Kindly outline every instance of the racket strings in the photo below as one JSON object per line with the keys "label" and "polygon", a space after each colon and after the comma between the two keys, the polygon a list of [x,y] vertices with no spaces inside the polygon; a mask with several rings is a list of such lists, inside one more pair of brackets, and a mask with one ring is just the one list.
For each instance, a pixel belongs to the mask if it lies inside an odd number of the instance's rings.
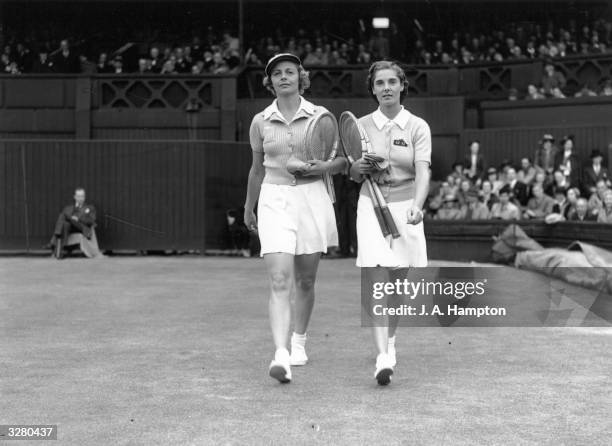
{"label": "racket strings", "polygon": [[305,147],[306,156],[310,159],[325,160],[329,160],[333,156],[337,140],[338,129],[335,119],[331,116],[322,116],[315,120],[308,130]]}
{"label": "racket strings", "polygon": [[352,118],[341,119],[340,126],[341,130],[340,133],[343,146],[346,152],[355,160],[360,158],[362,153],[362,141],[360,132],[356,121]]}

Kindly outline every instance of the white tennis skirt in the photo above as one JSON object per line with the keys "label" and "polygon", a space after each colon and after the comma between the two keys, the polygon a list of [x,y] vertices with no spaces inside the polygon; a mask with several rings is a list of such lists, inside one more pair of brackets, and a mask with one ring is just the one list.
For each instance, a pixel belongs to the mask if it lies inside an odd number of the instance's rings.
{"label": "white tennis skirt", "polygon": [[360,267],[374,267],[378,266],[395,268],[404,267],[423,267],[428,265],[427,253],[423,222],[416,225],[406,224],[408,210],[412,205],[413,199],[397,202],[389,202],[388,206],[400,234],[400,238],[394,239],[390,236],[383,237],[370,197],[361,193],[358,201],[356,226],[358,241],[358,252],[356,264]]}
{"label": "white tennis skirt", "polygon": [[323,180],[294,186],[263,183],[261,189],[258,204],[258,229],[261,246],[261,256],[270,253],[287,253],[295,255],[310,254],[320,252],[325,253],[329,247],[338,246],[338,237],[334,209]]}

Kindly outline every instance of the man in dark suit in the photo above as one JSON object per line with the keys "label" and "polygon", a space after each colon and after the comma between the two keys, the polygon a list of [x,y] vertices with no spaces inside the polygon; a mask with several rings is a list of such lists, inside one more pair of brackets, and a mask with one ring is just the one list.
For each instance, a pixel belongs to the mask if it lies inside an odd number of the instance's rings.
{"label": "man in dark suit", "polygon": [[477,139],[470,142],[469,147],[470,153],[466,155],[464,163],[465,172],[467,177],[474,183],[475,183],[477,179],[482,179],[483,173],[485,170],[485,163],[483,158],[480,152],[480,143]]}
{"label": "man in dark suit", "polygon": [[72,50],[69,45],[68,40],[62,40],[60,43],[60,48],[57,53],[54,57],[54,70],[58,73],[78,73],[80,70],[80,63],[78,57]]}
{"label": "man in dark suit", "polygon": [[534,158],[534,165],[538,168],[545,171],[547,173],[547,177],[550,179],[555,168],[555,161],[558,151],[558,150],[554,145],[554,137],[549,134],[545,134],[540,142],[540,147],[536,150]]}
{"label": "man in dark suit", "polygon": [[528,189],[527,185],[517,179],[517,175],[516,171],[513,167],[509,167],[506,172],[507,184],[510,188],[515,204],[519,205],[523,207],[527,205],[529,196]]}
{"label": "man in dark suit", "polygon": [[570,183],[571,187],[580,187],[581,181],[581,168],[582,164],[579,158],[574,151],[574,138],[573,134],[568,136],[565,136],[561,142],[561,149],[557,154],[555,160],[555,169],[561,170]]}
{"label": "man in dark suit", "polygon": [[94,230],[96,218],[96,211],[94,206],[85,203],[85,191],[82,187],[75,188],[74,199],[74,203],[64,207],[56,222],[54,232],[50,246],[54,247],[53,251],[58,260],[64,258],[64,248],[67,244],[69,235],[73,233],[81,233],[86,239],[91,240],[94,234]]}
{"label": "man in dark suit", "polygon": [[596,192],[596,185],[599,180],[603,180],[607,182],[608,187],[612,187],[609,171],[603,164],[603,155],[601,151],[597,149],[591,151],[590,157],[591,163],[583,169],[583,182],[582,187],[584,196],[589,196]]}

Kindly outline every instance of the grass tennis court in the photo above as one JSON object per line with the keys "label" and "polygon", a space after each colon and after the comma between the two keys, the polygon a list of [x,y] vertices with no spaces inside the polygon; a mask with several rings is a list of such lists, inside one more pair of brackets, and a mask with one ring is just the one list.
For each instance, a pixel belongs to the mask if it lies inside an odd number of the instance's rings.
{"label": "grass tennis court", "polygon": [[267,317],[267,284],[263,260],[209,257],[120,257],[91,261],[81,259],[0,258],[0,312],[2,397],[0,424],[58,424],[58,444],[80,445],[337,444],[433,444],[471,445],[475,444],[608,445],[612,434],[609,404],[612,399],[612,330],[585,328],[400,328],[398,335],[398,363],[392,384],[386,388],[377,386],[373,378],[374,352],[369,329],[360,327],[359,271],[352,260],[322,260],[317,286],[317,300],[309,333],[308,349],[310,365],[293,368],[293,383],[282,386],[267,376],[267,366],[274,352]]}

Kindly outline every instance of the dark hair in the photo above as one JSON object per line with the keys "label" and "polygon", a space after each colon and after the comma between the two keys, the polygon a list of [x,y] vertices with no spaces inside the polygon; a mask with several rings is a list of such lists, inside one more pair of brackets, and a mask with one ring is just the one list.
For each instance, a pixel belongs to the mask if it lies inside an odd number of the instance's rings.
{"label": "dark hair", "polygon": [[378,103],[378,100],[373,92],[373,85],[376,74],[378,71],[386,69],[391,69],[395,71],[400,81],[403,85],[403,91],[400,92],[400,101],[402,103],[408,92],[409,83],[406,77],[406,75],[403,69],[397,62],[391,61],[378,61],[373,63],[370,67],[368,71],[368,75],[367,80],[368,90],[375,101]]}
{"label": "dark hair", "polygon": [[498,194],[500,195],[506,193],[511,196],[512,196],[512,191],[511,187],[507,184],[506,184],[499,190]]}

